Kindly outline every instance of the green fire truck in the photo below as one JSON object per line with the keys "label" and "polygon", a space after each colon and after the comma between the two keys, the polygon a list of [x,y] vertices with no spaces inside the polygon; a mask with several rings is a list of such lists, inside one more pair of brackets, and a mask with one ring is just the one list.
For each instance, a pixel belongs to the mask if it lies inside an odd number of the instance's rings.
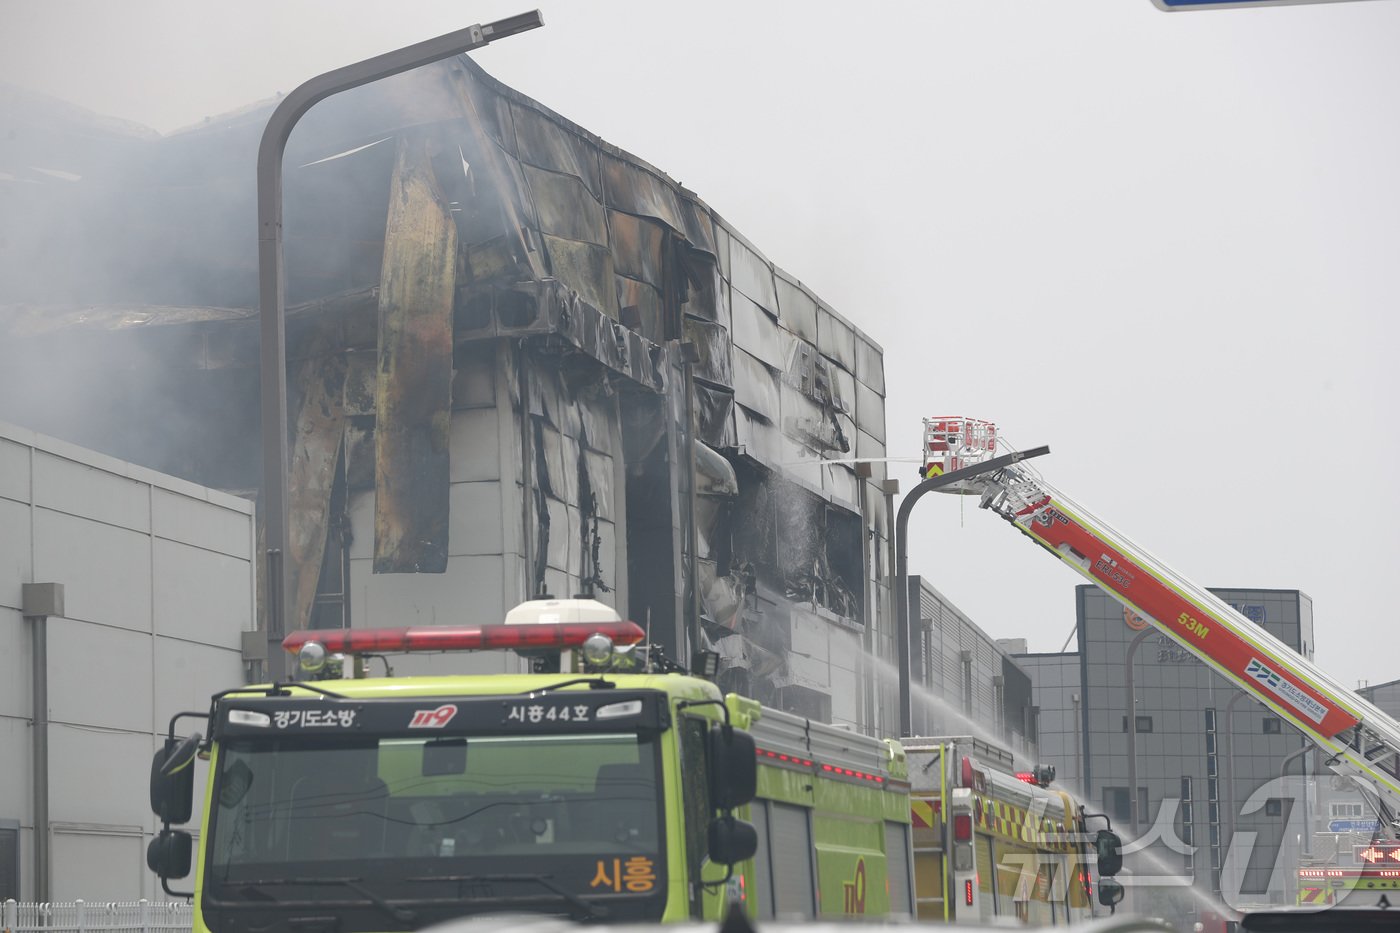
{"label": "green fire truck", "polygon": [[[242,687],[215,695],[207,713],[178,713],[151,769],[151,805],[164,825],[147,852],[166,893],[194,898],[194,933],[396,932],[473,914],[528,910],[612,923],[716,918],[737,904],[751,916],[859,917],[913,914],[909,781],[902,746],[767,708],[682,670],[646,648],[642,629],[593,600],[541,600],[523,604],[499,624],[296,632],[283,643],[306,673],[296,682]],[[403,652],[511,650],[531,659],[532,673],[445,676],[366,677],[366,658]],[[178,827],[195,819],[194,759],[209,762],[196,833]],[[183,719],[207,718],[205,732],[179,736]],[[170,887],[194,874],[189,891]]]}

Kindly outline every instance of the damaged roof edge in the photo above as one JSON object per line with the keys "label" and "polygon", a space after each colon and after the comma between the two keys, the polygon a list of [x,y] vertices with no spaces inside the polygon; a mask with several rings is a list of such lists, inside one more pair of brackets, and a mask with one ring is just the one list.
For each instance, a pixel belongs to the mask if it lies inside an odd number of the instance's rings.
{"label": "damaged roof edge", "polygon": [[475,79],[481,81],[488,89],[518,105],[528,108],[605,153],[652,175],[659,181],[670,187],[680,196],[694,203],[711,217],[714,223],[760,257],[774,269],[775,274],[783,276],[800,288],[820,306],[854,331],[857,336],[883,354],[883,347],[804,284],[801,279],[771,261],[766,254],[735,228],[717,211],[695,193],[647,161],[612,144],[536,100],[503,83],[491,75],[469,55],[461,55],[463,60]]}
{"label": "damaged roof edge", "polygon": [[[259,309],[248,307],[144,304],[127,302],[56,304],[0,303],[0,331],[14,337],[35,337],[66,330],[119,330],[138,327],[155,327],[196,323],[217,323],[256,321]],[[286,310],[288,318],[297,318],[325,311],[333,311],[360,302],[369,303],[377,300],[380,287],[376,285],[351,289],[289,306]]]}
{"label": "damaged roof edge", "polygon": [[861,339],[879,351],[883,356],[883,347],[866,333],[808,287],[801,279],[774,263],[750,240],[727,222],[717,212],[709,210],[718,225],[722,227],[729,236],[739,241],[742,245],[756,254],[772,267],[775,276],[783,278],[801,290],[821,308],[852,330]]}

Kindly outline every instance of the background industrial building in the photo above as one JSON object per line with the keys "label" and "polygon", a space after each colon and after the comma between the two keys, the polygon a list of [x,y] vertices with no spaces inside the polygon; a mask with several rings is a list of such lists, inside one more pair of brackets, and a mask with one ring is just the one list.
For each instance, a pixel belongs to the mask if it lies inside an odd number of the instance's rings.
{"label": "background industrial building", "polygon": [[1041,709],[1034,695],[1031,677],[1013,654],[1018,646],[1024,653],[1024,640],[1000,640],[990,637],[926,579],[912,574],[909,579],[911,615],[911,724],[913,734],[928,736],[970,735],[1007,747],[1026,765],[1038,764],[1041,754],[1038,738]]}
{"label": "background industrial building", "polygon": [[[1178,914],[1191,903],[1185,883],[1230,903],[1285,903],[1294,899],[1295,870],[1306,855],[1303,841],[1320,820],[1315,763],[1307,769],[1313,780],[1303,779],[1304,761],[1313,759],[1311,743],[1289,725],[1094,585],[1076,587],[1078,652],[1016,655],[1015,660],[1032,677],[1039,713],[1042,756],[1056,763],[1060,781],[1080,796],[1091,811],[1103,812],[1128,835],[1141,837],[1146,847],[1126,859],[1137,912]],[[1213,594],[1309,660],[1314,656],[1313,611],[1311,599],[1298,590],[1211,588]],[[1130,750],[1130,727],[1137,747]],[[1131,792],[1136,786],[1136,815]]]}
{"label": "background industrial building", "polygon": [[[146,843],[156,827],[147,802],[150,761],[176,712],[206,710],[211,692],[244,682],[243,636],[252,627],[254,530],[251,502],[0,423],[0,741],[7,752],[0,758],[0,898],[30,899],[35,891],[35,812],[48,812],[46,838],[53,870],[50,898],[102,900],[161,896],[144,863]],[[25,583],[62,586],[62,615],[26,619]],[[47,665],[36,670],[35,631],[46,633]],[[35,682],[47,695],[46,716],[35,718]]]}

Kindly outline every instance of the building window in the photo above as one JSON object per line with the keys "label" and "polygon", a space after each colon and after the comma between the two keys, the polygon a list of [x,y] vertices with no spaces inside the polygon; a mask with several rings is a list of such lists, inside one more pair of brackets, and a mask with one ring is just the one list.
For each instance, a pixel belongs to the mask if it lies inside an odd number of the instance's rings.
{"label": "building window", "polygon": [[1104,787],[1103,791],[1104,797],[1104,809],[1111,819],[1120,822],[1127,822],[1131,817],[1130,804],[1126,787]]}
{"label": "building window", "polygon": [[1360,819],[1365,817],[1363,805],[1358,802],[1330,802],[1329,807],[1329,819]]}
{"label": "building window", "polygon": [[[1113,820],[1120,821],[1126,824],[1132,820],[1131,805],[1126,787],[1115,787],[1105,786],[1103,790],[1104,812]],[[1138,787],[1138,810],[1139,822],[1145,821],[1148,817],[1148,800],[1147,787]]]}
{"label": "building window", "polygon": [[973,660],[972,651],[964,649],[960,651],[960,660],[962,667],[963,693],[962,697],[964,713],[969,716],[973,716]]}
{"label": "building window", "polygon": [[1281,734],[1281,720],[1276,717],[1264,717],[1262,730],[1264,734]]}
{"label": "building window", "polygon": [[0,902],[20,899],[19,856],[19,825],[17,821],[9,820],[0,820]]}
{"label": "building window", "polygon": [[1282,799],[1278,798],[1270,798],[1265,801],[1265,806],[1264,811],[1266,816],[1282,816],[1283,812]]}
{"label": "building window", "polygon": [[[1153,732],[1153,720],[1151,715],[1138,715],[1134,717],[1135,721],[1135,731],[1138,733],[1149,733]],[[1128,717],[1123,715],[1121,728],[1124,733],[1128,731]]]}

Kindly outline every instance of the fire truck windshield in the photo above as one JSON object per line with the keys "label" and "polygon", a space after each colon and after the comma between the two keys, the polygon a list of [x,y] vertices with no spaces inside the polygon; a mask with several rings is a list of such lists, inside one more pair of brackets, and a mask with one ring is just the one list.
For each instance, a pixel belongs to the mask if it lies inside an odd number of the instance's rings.
{"label": "fire truck windshield", "polygon": [[[327,906],[364,900],[357,888],[369,889],[396,910],[415,911],[415,925],[470,910],[517,909],[528,902],[543,910],[555,900],[564,914],[581,898],[660,902],[664,888],[656,733],[597,732],[580,734],[315,736],[306,735],[230,736],[219,748],[205,869],[205,908],[223,916],[213,928],[240,929],[255,920],[247,910],[278,913],[278,904]],[[440,918],[432,905],[458,904]],[[651,912],[620,911],[641,919]],[[374,917],[381,929],[388,915]]]}

